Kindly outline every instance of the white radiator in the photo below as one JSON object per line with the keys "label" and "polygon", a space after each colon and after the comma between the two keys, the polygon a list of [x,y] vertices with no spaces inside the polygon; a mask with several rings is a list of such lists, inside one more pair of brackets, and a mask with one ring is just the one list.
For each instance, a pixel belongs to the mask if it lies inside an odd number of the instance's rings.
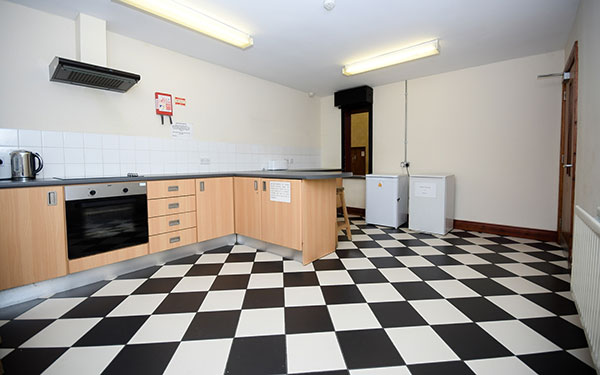
{"label": "white radiator", "polygon": [[578,206],[576,206],[574,220],[571,286],[573,297],[578,308],[581,321],[587,336],[592,358],[597,369],[600,368],[600,223],[594,218]]}

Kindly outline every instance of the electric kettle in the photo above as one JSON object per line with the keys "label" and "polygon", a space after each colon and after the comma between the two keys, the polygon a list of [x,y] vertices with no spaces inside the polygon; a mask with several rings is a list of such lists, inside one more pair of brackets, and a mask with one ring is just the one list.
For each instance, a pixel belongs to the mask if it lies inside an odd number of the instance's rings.
{"label": "electric kettle", "polygon": [[[22,180],[35,179],[36,174],[42,170],[43,166],[43,162],[41,156],[37,153],[24,150],[16,150],[10,153],[12,180]],[[38,161],[38,165],[36,168],[36,158]]]}

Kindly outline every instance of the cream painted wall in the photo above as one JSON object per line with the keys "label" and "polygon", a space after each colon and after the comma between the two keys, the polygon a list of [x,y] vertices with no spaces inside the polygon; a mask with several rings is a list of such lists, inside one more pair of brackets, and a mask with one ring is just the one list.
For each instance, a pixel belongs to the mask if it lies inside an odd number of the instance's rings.
{"label": "cream painted wall", "polygon": [[[432,172],[447,172],[456,174],[456,219],[551,230],[556,230],[559,138],[560,134],[560,80],[537,80],[535,75],[560,70],[564,59],[562,50],[551,53],[521,58],[408,81],[408,159],[411,163],[411,173]],[[404,82],[374,88],[374,148],[374,173],[403,173],[400,164],[404,156],[404,99]],[[326,108],[332,97],[321,98],[322,167],[339,167],[339,159],[333,156],[340,153],[339,135],[334,130],[340,127],[340,117],[331,115],[335,110]]]}
{"label": "cream painted wall", "polygon": [[162,91],[187,98],[187,107],[176,106],[174,120],[193,123],[194,127],[194,138],[209,141],[319,148],[319,100],[308,97],[305,93],[234,71],[110,32],[107,33],[108,66],[141,74],[142,80],[127,93],[122,94],[51,82],[48,78],[48,66],[55,55],[75,59],[75,21],[4,1],[0,1],[0,42],[5,52],[0,75],[2,86],[0,93],[0,127],[11,128],[85,132],[170,137],[169,127],[160,125],[159,117],[154,114],[154,91]]}
{"label": "cream painted wall", "polygon": [[597,216],[596,208],[600,205],[600,108],[600,75],[598,71],[600,64],[600,13],[600,2],[596,0],[581,0],[575,22],[565,49],[565,60],[568,56],[575,40],[578,41],[579,65],[577,157],[576,172],[575,203],[580,206],[593,216]]}

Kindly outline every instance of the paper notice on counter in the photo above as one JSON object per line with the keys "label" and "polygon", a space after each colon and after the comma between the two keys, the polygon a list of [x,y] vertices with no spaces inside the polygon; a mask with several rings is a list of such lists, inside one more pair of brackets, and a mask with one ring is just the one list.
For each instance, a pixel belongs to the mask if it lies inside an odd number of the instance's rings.
{"label": "paper notice on counter", "polygon": [[416,197],[433,198],[437,198],[436,183],[414,182],[413,186],[415,190],[414,195]]}
{"label": "paper notice on counter", "polygon": [[189,123],[177,122],[173,124],[171,124],[171,134],[172,138],[182,139],[191,138],[192,134],[192,124]]}
{"label": "paper notice on counter", "polygon": [[280,202],[291,203],[291,186],[290,182],[286,182],[270,181],[270,201]]}

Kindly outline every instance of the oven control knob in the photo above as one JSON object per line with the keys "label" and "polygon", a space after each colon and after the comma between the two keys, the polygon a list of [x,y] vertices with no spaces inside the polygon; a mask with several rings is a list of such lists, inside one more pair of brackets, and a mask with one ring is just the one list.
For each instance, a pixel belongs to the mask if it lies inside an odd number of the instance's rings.
{"label": "oven control knob", "polygon": [[96,193],[96,191],[94,190],[90,190],[89,194],[92,196],[94,196]]}
{"label": "oven control knob", "polygon": [[130,190],[127,188],[123,188],[122,192],[123,190],[123,193],[126,193]]}

